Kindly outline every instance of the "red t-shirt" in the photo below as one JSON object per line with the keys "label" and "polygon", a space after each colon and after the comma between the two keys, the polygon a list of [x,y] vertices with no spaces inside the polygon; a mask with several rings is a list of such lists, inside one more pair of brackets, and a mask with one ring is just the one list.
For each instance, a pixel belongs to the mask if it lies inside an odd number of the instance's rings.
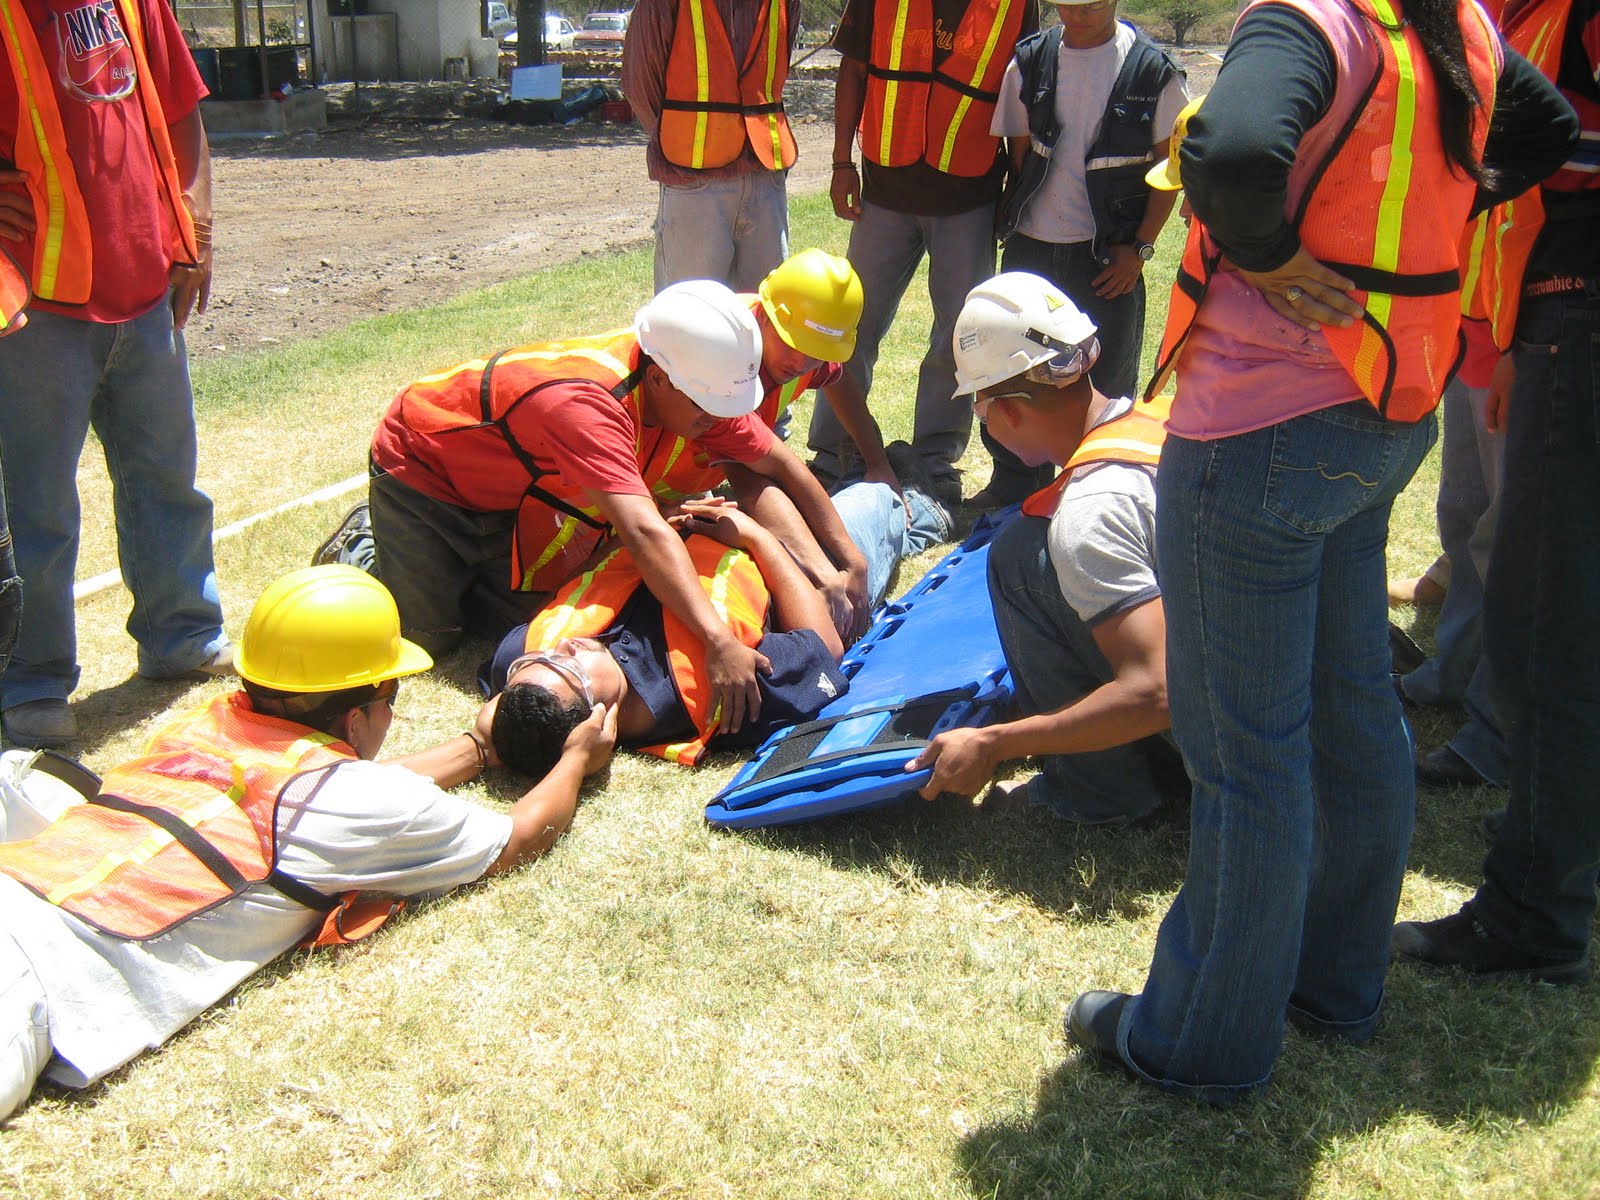
{"label": "red t-shirt", "polygon": [[[560,380],[541,387],[511,411],[509,423],[512,434],[538,467],[574,487],[627,495],[650,495],[640,470],[660,444],[672,440],[671,433],[639,424],[632,407],[590,380]],[[475,426],[420,433],[407,422],[406,392],[401,393],[380,423],[372,447],[373,461],[397,480],[435,499],[474,511],[501,512],[516,510],[530,481],[528,471],[497,428]],[[722,459],[749,463],[768,453],[774,435],[754,414],[719,422],[699,443]],[[463,372],[458,382],[475,397],[480,372]]]}
{"label": "red t-shirt", "polygon": [[[37,308],[95,322],[118,322],[143,314],[166,295],[171,264],[170,215],[160,196],[159,176],[135,85],[137,70],[114,0],[22,0],[55,86],[56,99],[91,230],[93,281],[90,299],[83,306],[64,306],[36,300]],[[150,69],[168,126],[191,114],[206,92],[172,11],[162,0],[138,0]],[[14,162],[20,98],[8,55],[0,54],[0,157]],[[4,245],[22,264],[32,263],[32,238]]]}

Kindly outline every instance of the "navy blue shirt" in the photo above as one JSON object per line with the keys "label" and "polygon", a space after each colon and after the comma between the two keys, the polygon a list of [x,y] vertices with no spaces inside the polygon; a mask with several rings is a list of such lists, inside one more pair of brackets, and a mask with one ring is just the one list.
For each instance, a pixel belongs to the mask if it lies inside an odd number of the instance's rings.
{"label": "navy blue shirt", "polygon": [[[848,682],[819,636],[810,629],[765,633],[756,648],[772,662],[771,675],[756,675],[761,698],[760,717],[733,734],[718,734],[707,742],[710,749],[734,749],[758,746],[772,731],[812,718],[834,698],[847,690]],[[696,732],[670,673],[661,605],[647,587],[638,587],[605,633],[600,636],[637,695],[653,715],[654,724],[647,734],[620,743],[629,748],[690,740]],[[526,652],[526,624],[510,630],[480,673],[479,683],[487,697],[503,690],[510,665]]]}

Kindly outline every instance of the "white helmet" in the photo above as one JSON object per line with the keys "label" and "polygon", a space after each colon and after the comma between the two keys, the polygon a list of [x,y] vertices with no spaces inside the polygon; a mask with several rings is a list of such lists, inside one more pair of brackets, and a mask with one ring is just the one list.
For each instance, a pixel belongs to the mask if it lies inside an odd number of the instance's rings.
{"label": "white helmet", "polygon": [[[1031,368],[1064,354],[1061,384],[1088,370],[1099,354],[1095,325],[1060,289],[1039,276],[1023,272],[1005,272],[987,280],[970,291],[953,330],[953,345],[957,371],[956,396],[971,394],[1025,374]],[[1074,351],[1081,362],[1071,362]]]}
{"label": "white helmet", "polygon": [[633,328],[641,348],[664,370],[674,387],[688,395],[702,410],[718,418],[735,418],[755,411],[764,394],[759,376],[763,346],[761,332],[750,305],[722,283],[706,280],[680,282],[662,290],[638,312]]}

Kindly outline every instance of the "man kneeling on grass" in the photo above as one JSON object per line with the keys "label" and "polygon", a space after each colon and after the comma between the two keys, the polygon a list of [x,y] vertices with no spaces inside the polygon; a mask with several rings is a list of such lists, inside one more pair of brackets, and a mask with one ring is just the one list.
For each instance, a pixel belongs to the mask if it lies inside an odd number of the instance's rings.
{"label": "man kneeling on grass", "polygon": [[1022,715],[1010,722],[940,734],[906,769],[934,768],[921,794],[930,800],[945,791],[970,797],[987,784],[1001,762],[1037,754],[1043,770],[1020,792],[1025,801],[1081,824],[1138,820],[1189,791],[1181,760],[1169,737],[1165,682],[1165,622],[1154,557],[1154,474],[1164,437],[1164,400],[1137,406],[1128,398],[1107,398],[1093,387],[1089,374],[1100,352],[1095,326],[1061,290],[1035,274],[1008,271],[969,292],[954,332],[958,384],[989,432],[1029,466],[1050,462],[1062,467],[1056,481],[1025,501],[1022,516],[997,535],[989,553],[989,591]]}
{"label": "man kneeling on grass", "polygon": [[337,944],[376,927],[397,904],[356,900],[356,892],[404,896],[437,893],[513,867],[549,849],[572,821],[581,781],[609,759],[615,737],[616,709],[597,705],[573,723],[548,774],[503,814],[442,792],[496,762],[484,736],[490,714],[481,710],[476,728],[430,749],[381,764],[374,760],[391,724],[399,678],[430,668],[429,654],[401,637],[396,605],[383,585],[352,566],[329,565],[292,572],[266,589],[253,611],[234,660],[245,687],[170,723],[156,734],[145,755],[111,771],[89,803],[75,804],[36,837],[0,845],[0,1119],[24,1102],[41,1072],[66,1087],[85,1088],[143,1051],[159,1045],[261,967],[299,944]]}
{"label": "man kneeling on grass", "polygon": [[510,631],[480,679],[486,692],[499,692],[491,729],[494,751],[507,765],[537,778],[556,764],[569,733],[597,703],[617,707],[620,744],[693,766],[706,750],[756,746],[775,729],[810,718],[849,685],[837,665],[844,650],[822,592],[809,580],[775,536],[731,503],[688,502],[678,522],[704,594],[734,637],[755,650],[759,663],[759,703],[718,708],[710,695],[703,644],[648,590],[627,548],[621,547],[564,588],[529,624]]}

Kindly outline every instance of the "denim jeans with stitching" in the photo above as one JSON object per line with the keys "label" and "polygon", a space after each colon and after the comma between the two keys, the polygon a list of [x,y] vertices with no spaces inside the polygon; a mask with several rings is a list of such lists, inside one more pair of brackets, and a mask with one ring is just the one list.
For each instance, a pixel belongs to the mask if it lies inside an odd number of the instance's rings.
{"label": "denim jeans with stitching", "polygon": [[1157,550],[1167,620],[1169,700],[1174,729],[1193,784],[1190,855],[1185,882],[1161,926],[1145,990],[1123,1009],[1117,1050],[1136,1075],[1168,1090],[1224,1104],[1266,1084],[1280,1051],[1286,1018],[1321,1035],[1359,1043],[1372,1035],[1381,1005],[1391,929],[1413,826],[1414,790],[1409,733],[1389,679],[1385,554],[1391,505],[1432,445],[1437,427],[1431,416],[1414,425],[1383,422],[1364,401],[1307,414],[1261,430],[1205,442],[1168,436],[1158,473]]}
{"label": "denim jeans with stitching", "polygon": [[0,677],[4,674],[18,633],[22,606],[22,583],[16,568],[14,546],[8,519],[3,482],[3,465],[0,465]]}
{"label": "denim jeans with stitching", "polygon": [[887,485],[856,480],[837,489],[830,498],[846,532],[867,560],[869,596],[874,609],[884,601],[900,560],[950,539],[952,532],[943,512],[915,489],[907,487],[903,498]]}
{"label": "denim jeans with stitching", "polygon": [[28,602],[10,665],[0,682],[0,704],[7,708],[44,698],[66,698],[79,680],[72,594],[81,524],[75,471],[91,425],[101,441],[111,486],[121,576],[134,600],[126,628],[138,644],[138,672],[156,678],[177,676],[206,661],[226,644],[213,561],[211,500],[196,487],[196,431],[185,347],[165,299],[141,316],[120,323],[98,324],[36,310],[24,328],[0,341],[0,443],[18,571],[26,583]]}
{"label": "denim jeans with stitching", "polygon": [[1506,820],[1484,862],[1485,881],[1471,905],[1473,914],[1490,933],[1528,953],[1560,961],[1586,956],[1596,907],[1596,873],[1600,863],[1600,632],[1594,612],[1600,589],[1600,286],[1590,293],[1525,300],[1519,316],[1515,352],[1516,380],[1509,410],[1500,519],[1492,549],[1485,606],[1485,649],[1493,671],[1496,707],[1510,750],[1510,788]]}

